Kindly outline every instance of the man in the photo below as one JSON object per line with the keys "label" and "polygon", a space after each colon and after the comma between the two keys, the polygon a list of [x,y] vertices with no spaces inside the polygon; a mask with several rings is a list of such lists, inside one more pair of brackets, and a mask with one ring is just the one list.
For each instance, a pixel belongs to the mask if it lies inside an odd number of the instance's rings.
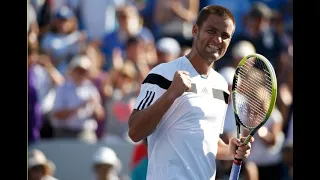
{"label": "man", "polygon": [[[148,140],[148,165],[147,180],[163,179],[198,180],[215,179],[216,173],[216,159],[223,160],[231,160],[235,157],[239,159],[246,158],[250,152],[250,143],[247,145],[242,145],[239,140],[232,137],[227,145],[218,137],[222,132],[229,94],[228,89],[228,85],[224,78],[212,68],[214,62],[220,59],[226,52],[235,29],[235,24],[234,17],[228,9],[220,6],[206,6],[200,12],[196,22],[192,29],[192,33],[194,38],[192,49],[190,53],[167,63],[161,64],[153,68],[142,84],[140,93],[135,104],[135,109],[132,113],[129,120],[129,135],[132,140],[137,142],[145,138]],[[239,146],[237,150],[235,146]]]}

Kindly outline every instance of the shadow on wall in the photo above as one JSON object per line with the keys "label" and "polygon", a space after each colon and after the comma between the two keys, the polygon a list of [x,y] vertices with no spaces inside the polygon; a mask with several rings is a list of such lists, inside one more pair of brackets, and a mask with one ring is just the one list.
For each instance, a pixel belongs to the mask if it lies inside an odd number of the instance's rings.
{"label": "shadow on wall", "polygon": [[56,166],[56,170],[54,175],[57,179],[62,180],[87,180],[93,178],[92,167],[92,158],[93,154],[98,148],[102,146],[106,146],[113,149],[117,154],[122,163],[121,175],[127,176],[131,174],[130,173],[129,165],[133,148],[133,144],[122,140],[106,140],[99,142],[95,144],[89,144],[78,140],[70,139],[57,139],[53,140],[43,140],[36,144],[29,146],[29,150],[36,148],[42,151],[46,155],[48,159],[52,160]]}

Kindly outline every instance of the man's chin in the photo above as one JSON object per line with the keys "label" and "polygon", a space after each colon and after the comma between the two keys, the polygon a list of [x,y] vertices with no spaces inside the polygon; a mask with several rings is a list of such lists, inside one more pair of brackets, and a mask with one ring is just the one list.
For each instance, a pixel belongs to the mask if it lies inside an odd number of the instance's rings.
{"label": "man's chin", "polygon": [[208,56],[207,60],[210,62],[214,62],[218,60],[220,58],[219,54],[215,53],[213,54],[212,54],[209,56]]}

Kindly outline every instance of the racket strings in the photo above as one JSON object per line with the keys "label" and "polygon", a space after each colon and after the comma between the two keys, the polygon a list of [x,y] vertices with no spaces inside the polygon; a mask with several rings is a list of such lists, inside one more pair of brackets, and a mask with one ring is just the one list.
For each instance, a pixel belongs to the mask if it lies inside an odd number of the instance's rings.
{"label": "racket strings", "polygon": [[[254,58],[249,58],[248,60],[240,70],[239,73],[241,73],[242,77],[248,76],[245,74],[248,74],[249,76],[254,78],[248,78],[248,80],[252,82],[252,81],[253,80],[258,82],[260,86],[264,86],[270,90],[271,93],[272,89],[272,84],[270,72],[268,71],[267,67],[260,59]],[[265,79],[263,79],[261,73],[264,73],[265,75]],[[253,59],[257,59],[256,62],[253,62]],[[258,66],[259,67],[254,69],[252,68],[256,66]],[[257,77],[261,77],[262,78],[257,78]],[[263,72],[260,71],[263,70]],[[253,82],[253,83],[257,83],[255,82]]]}
{"label": "racket strings", "polygon": [[258,58],[249,58],[239,70],[238,73],[238,77],[236,83],[236,90],[234,95],[237,106],[236,106],[240,119],[244,125],[250,128],[254,128],[262,122],[268,110],[268,108],[271,102],[272,90],[272,85],[271,76],[266,65]]}
{"label": "racket strings", "polygon": [[[272,85],[271,76],[266,66],[261,60],[257,59],[255,63],[251,61],[247,61],[249,62],[243,66],[243,69],[240,69],[239,74],[240,72],[240,76],[245,77],[247,73],[249,78],[242,82],[245,85],[242,87],[249,87],[253,89],[253,91],[258,92],[260,91],[261,98],[265,100],[270,99],[272,92]],[[258,68],[252,68],[255,64]],[[257,87],[254,85],[258,83]],[[264,86],[264,89],[260,88]],[[251,59],[249,60],[253,59],[255,58],[249,58]],[[250,67],[247,66],[250,65]],[[264,70],[263,71],[263,72],[260,71]],[[267,91],[262,91],[265,90]]]}

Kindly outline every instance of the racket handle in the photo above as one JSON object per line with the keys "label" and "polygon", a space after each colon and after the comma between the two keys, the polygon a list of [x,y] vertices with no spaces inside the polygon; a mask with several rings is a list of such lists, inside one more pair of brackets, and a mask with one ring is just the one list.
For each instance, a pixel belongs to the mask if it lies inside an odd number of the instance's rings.
{"label": "racket handle", "polygon": [[235,158],[235,161],[234,159],[230,175],[229,180],[238,180],[239,178],[239,176],[242,164],[242,160],[240,159]]}

